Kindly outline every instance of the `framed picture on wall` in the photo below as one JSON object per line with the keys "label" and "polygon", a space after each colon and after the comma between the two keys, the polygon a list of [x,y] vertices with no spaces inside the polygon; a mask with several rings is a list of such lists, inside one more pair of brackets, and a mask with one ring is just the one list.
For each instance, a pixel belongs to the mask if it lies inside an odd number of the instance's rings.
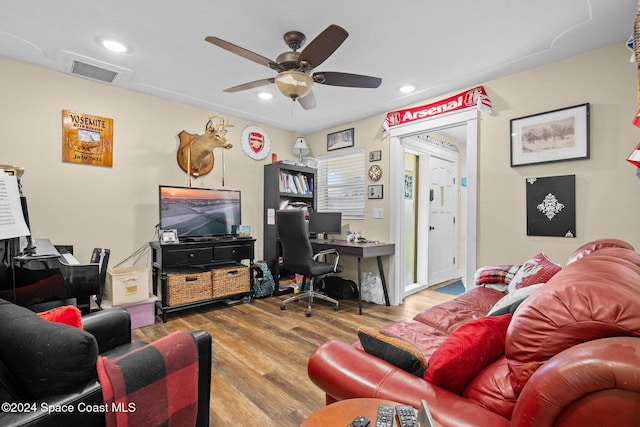
{"label": "framed picture on wall", "polygon": [[331,133],[327,135],[327,151],[337,150],[338,149],[352,147],[354,146],[354,128],[350,128],[342,131]]}
{"label": "framed picture on wall", "polygon": [[570,160],[589,159],[589,103],[583,104],[510,120],[511,140],[511,167],[534,164]]}
{"label": "framed picture on wall", "polygon": [[566,237],[572,238],[576,237],[576,175],[557,176],[526,179],[526,196],[527,236],[543,236]]}
{"label": "framed picture on wall", "polygon": [[382,199],[383,197],[383,185],[369,185],[368,188],[368,198],[371,199]]}

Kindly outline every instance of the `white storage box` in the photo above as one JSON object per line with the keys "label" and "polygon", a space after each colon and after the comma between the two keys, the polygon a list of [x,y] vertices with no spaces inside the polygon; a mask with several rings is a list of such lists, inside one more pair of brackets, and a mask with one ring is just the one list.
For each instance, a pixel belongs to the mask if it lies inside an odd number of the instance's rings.
{"label": "white storage box", "polygon": [[132,266],[130,267],[123,267],[112,269],[108,269],[103,298],[109,302],[112,306],[124,305],[147,300],[149,297],[149,273],[147,268],[139,266]]}
{"label": "white storage box", "polygon": [[[144,301],[131,304],[121,305],[129,312],[131,320],[131,329],[139,328],[144,326],[153,325],[155,321],[155,303],[157,299],[154,295],[152,297]],[[104,310],[113,306],[107,301],[103,301],[102,307]]]}

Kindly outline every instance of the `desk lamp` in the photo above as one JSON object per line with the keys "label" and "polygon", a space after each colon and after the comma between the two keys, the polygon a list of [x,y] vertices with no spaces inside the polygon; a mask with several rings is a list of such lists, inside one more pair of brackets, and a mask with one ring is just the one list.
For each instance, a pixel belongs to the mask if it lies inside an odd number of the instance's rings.
{"label": "desk lamp", "polygon": [[299,164],[302,164],[302,157],[310,152],[310,150],[304,138],[300,137],[299,136],[296,140],[296,141],[292,150],[293,154],[298,155]]}

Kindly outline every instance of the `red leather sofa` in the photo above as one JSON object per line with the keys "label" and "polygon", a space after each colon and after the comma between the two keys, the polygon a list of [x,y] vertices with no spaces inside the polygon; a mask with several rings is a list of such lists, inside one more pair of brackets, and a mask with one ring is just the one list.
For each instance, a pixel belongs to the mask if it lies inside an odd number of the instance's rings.
{"label": "red leather sofa", "polygon": [[[308,373],[312,381],[325,392],[327,404],[340,400],[365,397],[388,399],[418,407],[422,399],[427,402],[435,420],[446,426],[640,426],[640,256],[628,243],[613,239],[602,239],[583,245],[573,254],[565,267],[523,301],[514,312],[507,329],[503,355],[478,372],[460,394],[452,392],[363,351],[360,342],[350,344],[334,340],[324,343],[315,350],[308,361]],[[477,287],[449,301],[426,310],[413,319],[384,327],[386,332],[411,342],[424,353],[426,360],[460,326],[485,315],[504,294],[488,288]]]}

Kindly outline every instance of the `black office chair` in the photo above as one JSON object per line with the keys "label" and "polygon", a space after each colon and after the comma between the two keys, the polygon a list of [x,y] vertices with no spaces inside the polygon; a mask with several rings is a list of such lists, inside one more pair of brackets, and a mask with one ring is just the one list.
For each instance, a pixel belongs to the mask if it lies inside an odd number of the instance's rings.
{"label": "black office chair", "polygon": [[[342,266],[338,265],[339,255],[337,251],[333,249],[324,250],[314,254],[309,239],[303,211],[293,209],[277,211],[276,215],[277,228],[282,250],[283,268],[293,273],[301,274],[304,278],[302,285],[303,289],[308,277],[310,281],[309,290],[284,300],[280,307],[282,311],[286,309],[286,304],[292,301],[308,298],[308,309],[305,313],[307,317],[311,316],[311,311],[314,297],[334,304],[334,310],[339,310],[339,301],[315,291],[314,286],[317,279],[331,273],[338,273],[343,271]],[[318,258],[330,254],[334,256],[334,263],[320,262]]]}

